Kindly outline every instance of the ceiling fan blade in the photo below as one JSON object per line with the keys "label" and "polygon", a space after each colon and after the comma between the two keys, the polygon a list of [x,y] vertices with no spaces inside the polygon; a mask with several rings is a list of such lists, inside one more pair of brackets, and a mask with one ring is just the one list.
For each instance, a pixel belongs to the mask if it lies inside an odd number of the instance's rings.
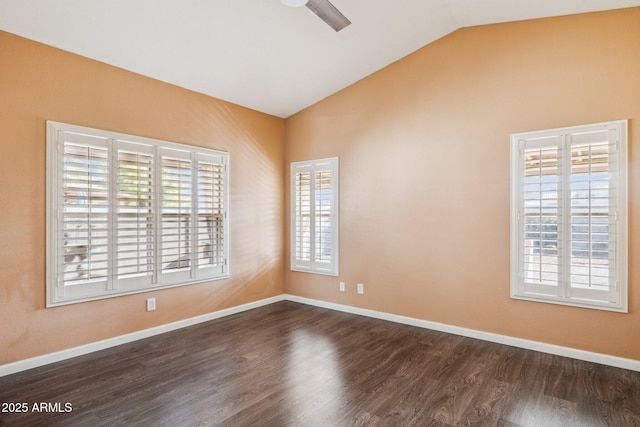
{"label": "ceiling fan blade", "polygon": [[347,18],[328,0],[308,0],[306,6],[330,26],[337,32],[351,24],[351,21]]}

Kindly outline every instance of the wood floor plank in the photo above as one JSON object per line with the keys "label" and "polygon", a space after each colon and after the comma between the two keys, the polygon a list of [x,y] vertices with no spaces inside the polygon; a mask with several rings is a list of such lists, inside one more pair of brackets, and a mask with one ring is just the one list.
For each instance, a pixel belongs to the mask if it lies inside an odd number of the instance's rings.
{"label": "wood floor plank", "polygon": [[72,403],[72,412],[0,413],[0,426],[122,426],[141,425],[166,426],[488,426],[522,427],[587,426],[640,427],[640,373],[379,320],[288,302],[282,302],[13,375],[0,378],[0,402],[24,402],[29,404]]}

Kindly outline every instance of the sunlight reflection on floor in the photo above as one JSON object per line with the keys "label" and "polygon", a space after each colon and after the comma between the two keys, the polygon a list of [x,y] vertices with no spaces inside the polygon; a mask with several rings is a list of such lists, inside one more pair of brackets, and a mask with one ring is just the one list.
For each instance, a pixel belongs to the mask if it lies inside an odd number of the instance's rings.
{"label": "sunlight reflection on floor", "polygon": [[[289,353],[288,370],[286,376],[288,397],[291,408],[292,425],[297,425],[302,421],[301,417],[307,418],[305,423],[319,423],[321,418],[326,420],[335,419],[339,412],[339,403],[343,401],[343,380],[334,345],[327,337],[303,330],[299,330],[292,333],[292,341]],[[313,395],[309,395],[308,390],[314,390]]]}

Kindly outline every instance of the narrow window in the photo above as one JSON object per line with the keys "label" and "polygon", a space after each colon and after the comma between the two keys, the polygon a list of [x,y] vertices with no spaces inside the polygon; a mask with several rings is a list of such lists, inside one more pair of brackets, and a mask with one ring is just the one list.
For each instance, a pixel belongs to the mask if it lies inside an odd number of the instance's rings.
{"label": "narrow window", "polygon": [[296,162],[291,164],[291,270],[300,271],[332,275],[338,275],[338,158],[330,158],[305,162]]}
{"label": "narrow window", "polygon": [[627,121],[612,122],[544,131],[515,134],[511,137],[512,160],[511,235],[511,295],[516,298],[619,311],[627,311]]}

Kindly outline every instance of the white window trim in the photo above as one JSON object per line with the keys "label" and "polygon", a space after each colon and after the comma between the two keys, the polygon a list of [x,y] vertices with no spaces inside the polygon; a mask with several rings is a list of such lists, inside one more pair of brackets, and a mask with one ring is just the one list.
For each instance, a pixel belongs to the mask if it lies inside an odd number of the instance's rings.
{"label": "white window trim", "polygon": [[[85,127],[52,121],[47,121],[47,142],[46,231],[46,306],[51,307],[126,295],[229,278],[230,274],[229,262],[229,154],[225,152],[143,137]],[[65,132],[104,139],[109,151],[109,159],[113,163],[119,142],[122,146],[133,143],[148,146],[148,153],[153,153],[156,166],[153,178],[155,198],[154,204],[155,228],[154,272],[151,280],[138,280],[116,279],[115,274],[114,235],[109,233],[108,265],[109,273],[104,285],[83,293],[67,295],[60,279],[59,263],[55,261],[63,250],[59,237],[64,231],[61,227],[61,201],[62,164],[63,156],[61,148],[64,143],[62,136]],[[172,150],[182,153],[194,159],[209,159],[214,158],[221,161],[223,171],[222,200],[224,210],[222,231],[223,235],[222,249],[224,260],[222,265],[214,271],[191,261],[191,273],[184,277],[168,278],[159,268],[159,248],[158,227],[161,219],[160,206],[160,163],[160,154],[161,150]],[[114,230],[117,214],[115,207],[116,196],[113,189],[117,178],[114,174],[110,174],[109,182],[110,200],[109,206],[110,226],[110,233]],[[194,178],[192,198],[193,207],[192,214],[196,216],[199,196]],[[110,170],[114,168],[112,163]]]}
{"label": "white window trim", "polygon": [[[628,180],[628,141],[627,120],[615,121],[547,130],[521,133],[511,135],[511,213],[510,218],[511,250],[510,254],[511,274],[510,280],[511,298],[586,308],[627,313],[628,309],[628,233],[628,196],[627,192]],[[520,146],[523,141],[541,138],[558,137],[562,144],[566,144],[565,140],[569,135],[606,130],[615,134],[617,174],[617,192],[615,193],[616,207],[615,241],[616,261],[614,266],[616,283],[612,289],[609,301],[570,297],[570,283],[566,280],[559,284],[559,295],[550,295],[542,290],[536,291],[535,286],[531,287],[525,286],[522,271],[522,236],[524,231],[520,211],[523,199],[522,190],[522,176]]]}
{"label": "white window trim", "polygon": [[[290,269],[294,271],[311,273],[334,276],[339,276],[339,161],[337,157],[306,161],[292,162],[290,168],[290,195],[291,207],[290,236]],[[331,244],[332,258],[329,263],[315,262],[315,225],[312,220],[310,248],[311,253],[309,262],[300,260],[296,257],[297,248],[296,239],[296,213],[297,209],[296,196],[296,174],[300,171],[307,171],[311,173],[328,169],[331,174]],[[315,217],[315,198],[311,196],[311,203],[310,218]]]}

